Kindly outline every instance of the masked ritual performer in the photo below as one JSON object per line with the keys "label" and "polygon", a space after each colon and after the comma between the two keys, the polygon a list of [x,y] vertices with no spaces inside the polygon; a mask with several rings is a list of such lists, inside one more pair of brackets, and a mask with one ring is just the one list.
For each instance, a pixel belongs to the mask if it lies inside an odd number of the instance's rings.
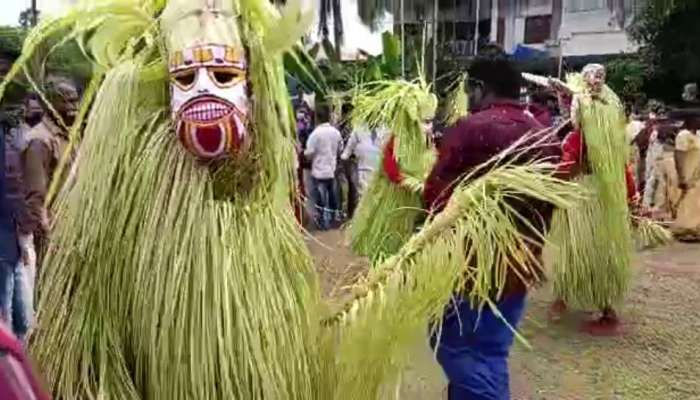
{"label": "masked ritual performer", "polygon": [[[72,26],[99,70],[78,113],[89,112],[81,146],[81,165],[69,190],[57,199],[54,228],[40,281],[37,327],[31,341],[32,349],[56,399],[158,399],[299,399],[330,398],[317,393],[320,388],[314,334],[319,318],[313,318],[316,302],[312,267],[290,205],[293,177],[293,127],[281,64],[280,48],[295,42],[284,35],[297,35],[298,12],[283,19],[266,1],[187,0],[153,1],[126,0],[85,2],[56,20],[48,19],[31,33],[20,62],[32,56],[33,45],[61,27]],[[282,36],[272,35],[266,24],[287,24]],[[285,321],[285,329],[272,328],[280,321]]]}
{"label": "masked ritual performer", "polygon": [[671,229],[674,234],[679,240],[696,242],[700,240],[700,138],[697,133],[689,130],[683,130],[678,135],[676,139],[676,161],[678,169],[680,184],[681,198],[678,204],[677,215]]}
{"label": "masked ritual performer", "polygon": [[605,83],[605,68],[595,63],[584,67],[582,74],[569,76],[566,84],[574,93],[571,110],[571,115],[575,130],[566,137],[563,143],[562,168],[592,192],[593,198],[582,202],[575,208],[555,212],[550,235],[554,245],[553,268],[555,293],[559,300],[553,304],[552,313],[555,318],[571,303],[583,307],[592,307],[601,311],[600,318],[586,323],[582,328],[593,334],[614,334],[619,332],[619,320],[613,308],[623,301],[630,284],[630,260],[633,249],[629,203],[636,203],[638,199],[631,171],[626,165],[628,155],[625,131],[625,119],[622,106],[617,96]]}
{"label": "masked ritual performer", "polygon": [[394,254],[414,231],[418,220],[424,215],[421,197],[424,181],[435,158],[435,151],[431,140],[432,123],[437,107],[437,99],[425,84],[402,81],[388,81],[371,86],[354,97],[353,120],[355,126],[366,126],[370,129],[388,128],[390,133],[386,138],[380,158],[380,165],[360,201],[351,223],[350,234],[353,251],[377,261]]}

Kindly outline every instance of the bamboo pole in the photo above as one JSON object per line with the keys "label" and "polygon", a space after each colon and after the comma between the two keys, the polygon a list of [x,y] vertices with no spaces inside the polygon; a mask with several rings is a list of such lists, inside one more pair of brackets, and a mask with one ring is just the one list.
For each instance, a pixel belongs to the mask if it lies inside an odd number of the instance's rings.
{"label": "bamboo pole", "polygon": [[474,55],[476,56],[478,52],[479,29],[480,13],[480,5],[481,1],[477,0],[476,3],[475,29],[474,36]]}
{"label": "bamboo pole", "polygon": [[433,38],[432,48],[433,46],[432,57],[432,80],[434,86],[436,82],[437,72],[437,44],[438,36],[437,38],[438,32],[438,0],[433,0],[433,32],[432,36]]}
{"label": "bamboo pole", "polygon": [[31,0],[31,25],[36,27],[38,20],[37,0]]}
{"label": "bamboo pole", "polygon": [[400,18],[401,40],[401,74],[405,79],[405,38],[404,17],[405,17],[404,12],[404,0],[400,0]]}

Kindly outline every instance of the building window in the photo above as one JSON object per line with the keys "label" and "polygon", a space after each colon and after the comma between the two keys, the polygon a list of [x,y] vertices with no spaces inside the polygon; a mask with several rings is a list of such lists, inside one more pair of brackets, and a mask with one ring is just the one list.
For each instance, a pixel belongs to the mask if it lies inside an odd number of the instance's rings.
{"label": "building window", "polygon": [[566,12],[582,12],[599,10],[605,8],[606,4],[605,0],[566,0]]}
{"label": "building window", "polygon": [[552,16],[550,15],[542,15],[538,16],[527,17],[525,21],[525,28],[524,43],[529,44],[542,43],[550,39]]}

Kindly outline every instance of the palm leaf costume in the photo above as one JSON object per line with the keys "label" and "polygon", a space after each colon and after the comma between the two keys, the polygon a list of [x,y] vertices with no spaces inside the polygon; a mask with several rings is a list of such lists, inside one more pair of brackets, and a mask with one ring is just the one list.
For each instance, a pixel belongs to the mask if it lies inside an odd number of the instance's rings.
{"label": "palm leaf costume", "polygon": [[[97,0],[83,3],[63,17],[46,20],[29,35],[22,57],[0,88],[0,94],[44,40],[55,35],[74,37],[99,68],[81,112],[87,122],[80,144],[80,163],[74,181],[60,189],[55,204],[56,221],[39,284],[38,322],[29,345],[56,399],[377,399],[387,393],[406,360],[406,346],[423,337],[424,327],[438,319],[454,288],[466,276],[477,281],[471,296],[480,305],[501,289],[510,258],[523,244],[515,226],[517,217],[505,212],[504,199],[522,196],[535,197],[566,208],[581,196],[578,186],[551,177],[555,167],[545,161],[516,166],[506,164],[458,187],[444,213],[429,222],[399,252],[358,283],[356,297],[334,314],[320,298],[311,261],[289,202],[293,186],[293,131],[282,67],[285,35],[267,35],[289,19],[303,21],[296,12],[280,14],[265,1]],[[244,75],[250,97],[247,110],[246,141],[225,157],[205,163],[193,154],[199,150],[168,105],[169,68],[180,64],[179,46],[188,44],[188,37],[243,43],[248,65]],[[206,50],[192,53],[200,63],[217,62]],[[210,78],[228,82],[229,69],[223,75]],[[479,257],[462,254],[467,246]]]}
{"label": "palm leaf costume", "polygon": [[588,93],[582,74],[574,74],[567,77],[567,85],[580,100],[577,115],[572,117],[578,119],[584,140],[590,172],[577,179],[593,195],[592,199],[580,202],[575,208],[556,211],[553,217],[551,232],[553,247],[553,281],[555,294],[567,302],[584,307],[594,307],[601,310],[618,305],[622,302],[629,287],[631,275],[630,262],[634,246],[631,225],[631,218],[625,191],[625,167],[627,159],[625,136],[625,117],[620,100],[608,86],[603,86],[600,92],[594,96]]}
{"label": "palm leaf costume", "polygon": [[[422,126],[424,120],[433,118],[437,105],[437,100],[424,83],[398,80],[377,82],[358,92],[354,98],[353,125],[363,124],[373,128],[388,127],[392,135],[384,146],[380,164],[360,202],[353,218],[350,229],[352,249],[358,254],[370,257],[374,261],[379,261],[395,253],[415,231],[416,222],[424,213],[421,198],[423,183],[435,159],[435,152]],[[395,171],[390,171],[388,165],[394,166]]]}

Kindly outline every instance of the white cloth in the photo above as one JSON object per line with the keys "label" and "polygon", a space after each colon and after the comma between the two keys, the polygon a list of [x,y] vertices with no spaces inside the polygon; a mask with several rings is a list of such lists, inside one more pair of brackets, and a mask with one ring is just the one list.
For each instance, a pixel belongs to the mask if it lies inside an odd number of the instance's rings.
{"label": "white cloth", "polygon": [[657,175],[655,171],[657,165],[657,161],[662,158],[663,149],[663,145],[657,141],[658,132],[654,130],[651,135],[650,140],[650,144],[647,151],[645,162],[645,183],[646,181],[643,197],[643,205],[648,208],[652,207],[654,200],[654,189],[658,183],[656,181]]}
{"label": "white cloth", "polygon": [[628,143],[631,143],[636,137],[643,129],[645,125],[644,122],[637,120],[630,120],[626,127],[626,134]]}
{"label": "white cloth", "polygon": [[311,174],[313,178],[320,179],[331,179],[335,177],[338,155],[342,149],[342,138],[340,132],[334,127],[327,122],[316,127],[309,136],[304,154],[311,162]]}
{"label": "white cloth", "polygon": [[362,192],[366,188],[373,173],[377,169],[380,159],[381,147],[383,132],[378,130],[373,134],[366,126],[362,126],[352,132],[341,157],[343,160],[347,160],[354,155],[357,161],[358,179],[359,191]]}
{"label": "white cloth", "polygon": [[18,241],[22,256],[19,261],[18,270],[21,276],[19,284],[22,285],[22,289],[16,288],[14,290],[20,290],[23,305],[25,309],[24,314],[28,328],[32,328],[34,324],[34,291],[36,275],[36,269],[37,257],[34,242],[34,238],[33,234],[28,234],[18,236]]}

